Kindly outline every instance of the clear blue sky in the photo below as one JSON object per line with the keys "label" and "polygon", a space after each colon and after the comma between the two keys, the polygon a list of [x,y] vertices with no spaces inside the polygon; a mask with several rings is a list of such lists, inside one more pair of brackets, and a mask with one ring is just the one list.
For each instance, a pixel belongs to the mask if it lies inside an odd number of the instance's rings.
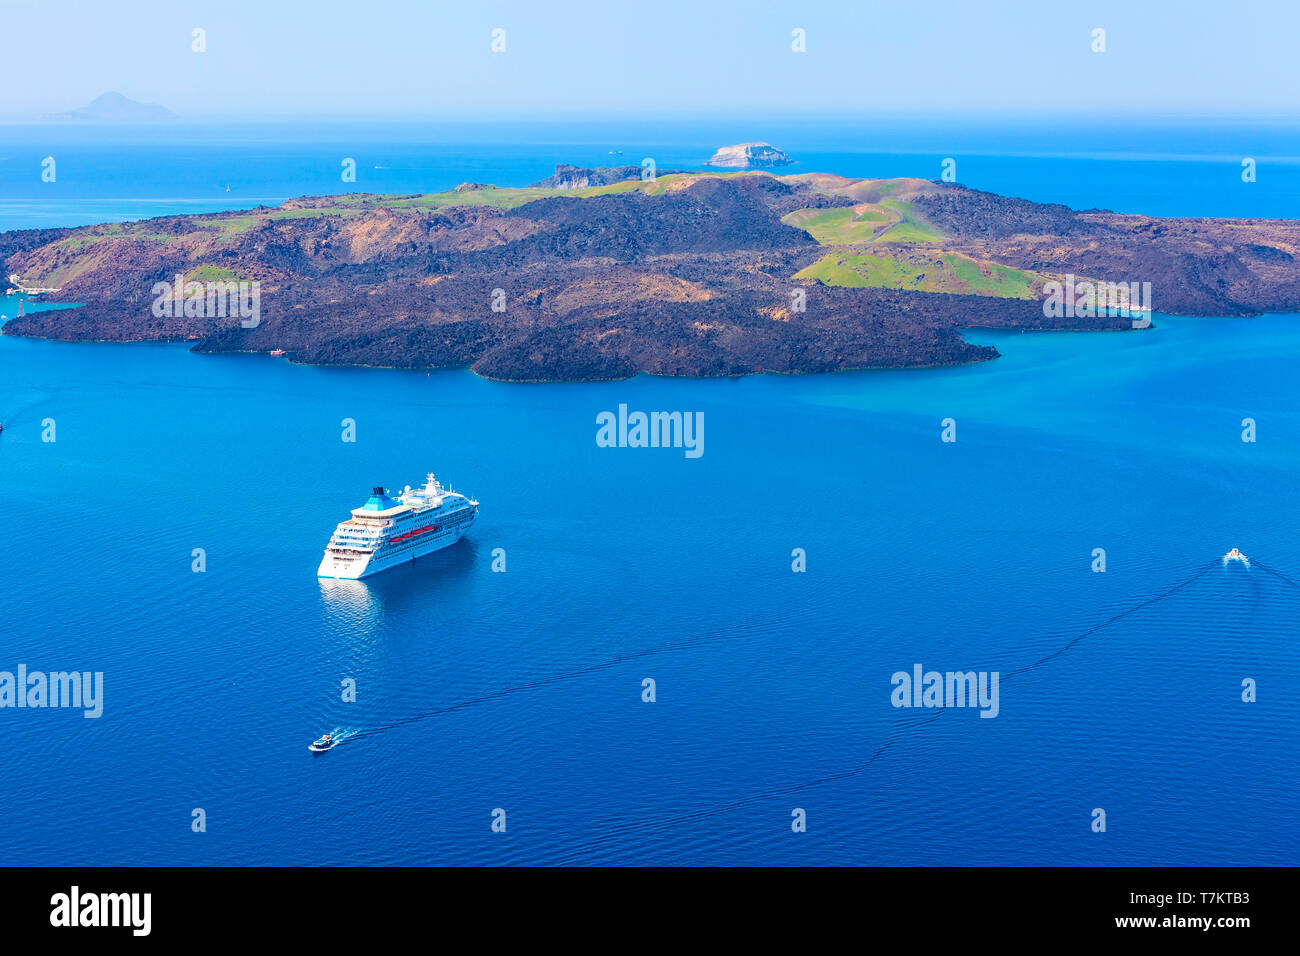
{"label": "clear blue sky", "polygon": [[[996,0],[865,0],[743,3],[730,0],[499,3],[377,0],[222,0],[216,3],[175,0],[1,0],[0,120],[22,120],[83,105],[106,90],[161,104],[189,118],[254,117],[540,116],[821,112],[1227,114],[1300,117],[1300,2]],[[207,31],[207,53],[191,53],[191,29]],[[490,52],[492,29],[506,29],[506,53]],[[791,52],[791,30],[806,30],[807,53]],[[1094,27],[1106,29],[1106,54],[1090,51]]]}

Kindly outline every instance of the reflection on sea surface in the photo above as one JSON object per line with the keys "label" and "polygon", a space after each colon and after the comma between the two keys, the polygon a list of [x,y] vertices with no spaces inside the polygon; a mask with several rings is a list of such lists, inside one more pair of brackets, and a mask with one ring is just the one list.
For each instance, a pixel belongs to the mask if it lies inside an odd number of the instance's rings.
{"label": "reflection on sea surface", "polygon": [[449,588],[459,587],[478,565],[479,545],[473,538],[472,528],[469,536],[446,548],[403,565],[386,570],[362,580],[318,579],[321,595],[331,622],[352,632],[373,630],[382,626],[391,615],[402,615],[426,602],[435,602]]}
{"label": "reflection on sea surface", "polygon": [[327,613],[334,623],[350,628],[370,628],[376,626],[382,618],[383,608],[377,597],[364,581],[317,578]]}

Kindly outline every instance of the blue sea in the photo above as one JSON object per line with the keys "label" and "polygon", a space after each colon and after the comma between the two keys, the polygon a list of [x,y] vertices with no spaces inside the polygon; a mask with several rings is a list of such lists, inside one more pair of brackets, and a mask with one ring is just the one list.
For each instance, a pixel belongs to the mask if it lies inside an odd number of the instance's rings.
{"label": "blue sea", "polygon": [[[1300,359],[1300,315],[1202,319],[1160,314],[1146,333],[968,333],[1003,357],[958,369],[530,386],[486,382],[469,373],[301,367],[263,356],[192,355],[184,345],[67,344],[0,336],[0,528],[4,542],[0,669],[102,671],[104,712],[0,708],[0,864],[1297,864],[1299,688],[1300,521],[1293,503],[1300,439],[1294,368]],[[763,137],[796,155],[804,171],[935,178],[949,156],[965,184],[1043,201],[1155,214],[1300,217],[1300,132],[1276,128],[1191,129],[1157,123],[1088,137],[1059,125],[1001,130],[678,123],[603,126],[0,129],[0,230],[239,207],[352,188],[389,193],[440,189],[468,180],[520,186],[548,175],[556,162],[696,167],[720,144]],[[319,582],[314,572],[332,528],[377,485],[415,485],[430,470],[482,502],[479,522],[459,545],[364,582]],[[1001,673],[999,712],[894,708],[891,676],[922,668]],[[596,417],[619,406],[703,413],[705,451],[598,447]],[[336,728],[348,739],[318,758],[306,744]],[[345,157],[359,162],[355,187],[338,181]],[[1241,182],[1241,158],[1257,158],[1258,182]],[[1232,546],[1251,557],[1251,568],[1218,560]],[[39,180],[44,156],[57,156],[57,182]],[[941,441],[943,419],[955,420],[956,442]]]}

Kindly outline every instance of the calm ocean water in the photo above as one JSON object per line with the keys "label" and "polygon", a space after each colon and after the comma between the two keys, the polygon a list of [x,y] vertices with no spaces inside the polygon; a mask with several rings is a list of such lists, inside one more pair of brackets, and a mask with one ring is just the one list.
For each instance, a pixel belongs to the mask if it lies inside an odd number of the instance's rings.
{"label": "calm ocean water", "polygon": [[[1300,315],[1247,319],[1157,317],[1158,329],[1139,334],[970,334],[1004,352],[998,361],[954,370],[514,387],[452,373],[307,368],[257,356],[191,356],[183,346],[68,344],[0,338],[0,522],[6,547],[1,668],[103,670],[104,714],[0,708],[0,864],[544,863],[1296,864],[1297,589],[1267,569],[1300,581],[1300,522],[1292,506],[1300,431],[1294,385]],[[396,129],[358,145],[322,130],[314,142],[143,143],[37,143],[28,127],[0,144],[0,227],[64,224],[204,208],[291,196],[332,190],[339,156],[358,157],[367,190],[437,189],[469,178],[517,185],[546,175],[553,162],[598,163],[610,148],[689,166],[720,144],[762,135],[828,172],[936,175],[938,159],[957,152],[963,182],[1039,199],[1158,213],[1300,216],[1299,147],[1285,132],[1217,146],[1191,132],[1147,133],[1129,155],[1045,157],[1027,132],[1014,140],[969,132],[967,148],[883,154],[884,142],[838,143],[825,131],[666,130],[560,131],[530,147],[438,142]],[[313,574],[331,528],[377,484],[414,484],[428,469],[482,500],[481,520],[458,546],[362,583],[322,584]],[[1002,684],[999,716],[893,709],[890,676],[901,669],[1018,671],[1082,636],[1068,651]],[[597,448],[595,416],[619,406],[704,412],[706,452]],[[316,759],[305,744],[333,727],[361,733]],[[1239,156],[1275,155],[1252,187],[1239,182]],[[60,158],[57,200],[40,191],[39,159]],[[1253,570],[1211,564],[1235,545],[1258,562]],[[944,417],[958,420],[956,444],[938,440]],[[807,810],[808,833],[791,833],[792,808]],[[508,833],[491,833],[492,809],[506,809]],[[1242,418],[1257,420],[1259,441],[1241,442]],[[1093,548],[1107,550],[1107,573],[1090,572]],[[807,573],[791,573],[793,548],[807,550]],[[357,443],[341,442],[341,419],[357,421]],[[1258,682],[1258,702],[1241,702],[1244,678]],[[1107,833],[1090,831],[1095,807],[1108,813]],[[190,832],[193,809],[206,811],[207,833]],[[192,549],[206,550],[207,572],[191,571]],[[640,700],[645,677],[657,681],[657,702]],[[345,678],[357,681],[357,702],[340,701]],[[491,571],[495,548],[506,550],[507,572]],[[41,441],[44,419],[55,419],[57,441]],[[35,163],[35,186],[13,173]]]}
{"label": "calm ocean water", "polygon": [[[944,158],[956,159],[957,181],[972,187],[1040,201],[1155,215],[1300,216],[1300,125],[1266,126],[1245,122],[1192,127],[1160,122],[1119,121],[1093,124],[970,125],[969,121],[737,121],[720,122],[478,123],[284,125],[264,124],[121,127],[0,126],[0,230],[68,225],[277,203],[291,197],[355,191],[399,193],[448,189],[466,181],[522,186],[550,175],[558,162],[582,166],[637,164],[649,156],[659,169],[699,168],[718,146],[763,137],[800,161],[789,172],[826,171],[852,176],[939,178]],[[343,184],[341,162],[347,157],[357,161],[357,183]],[[1256,160],[1256,182],[1241,182],[1242,159]],[[42,182],[42,160],[54,157],[56,182]]]}

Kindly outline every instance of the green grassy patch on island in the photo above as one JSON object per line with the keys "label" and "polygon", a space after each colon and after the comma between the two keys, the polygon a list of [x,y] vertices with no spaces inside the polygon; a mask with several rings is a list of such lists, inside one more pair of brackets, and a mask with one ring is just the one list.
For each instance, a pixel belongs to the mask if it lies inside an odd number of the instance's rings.
{"label": "green grassy patch on island", "polygon": [[849,207],[799,209],[782,217],[782,222],[805,230],[823,245],[860,245],[879,242],[902,243],[930,243],[945,238],[943,233],[923,220],[912,203],[895,200],[884,200],[878,203],[866,202]]}
{"label": "green grassy patch on island", "polygon": [[271,212],[269,218],[278,220],[285,219],[314,218],[325,216],[348,214],[344,210],[325,208],[302,208],[300,209],[278,209]]}
{"label": "green grassy patch on island", "polygon": [[880,231],[892,221],[897,221],[895,215],[869,203],[856,206],[827,209],[801,209],[781,217],[784,224],[804,229],[822,245],[840,245],[871,242]]}
{"label": "green grassy patch on island", "polygon": [[900,216],[900,223],[885,231],[879,238],[880,242],[933,242],[944,238],[943,233],[922,220],[913,204],[895,200],[884,200],[881,205],[892,210]]}
{"label": "green grassy patch on island", "polygon": [[203,282],[210,281],[233,281],[237,279],[235,272],[230,268],[207,264],[192,268],[186,276],[186,280]]}
{"label": "green grassy patch on island", "polygon": [[571,189],[532,186],[526,187],[508,187],[486,186],[480,189],[456,190],[410,196],[382,196],[355,194],[347,199],[350,205],[370,207],[409,208],[432,210],[453,206],[489,205],[504,209],[511,209],[539,199],[556,197],[571,198],[588,198],[637,192],[652,196],[662,195],[670,191],[686,187],[704,177],[725,178],[757,174],[750,172],[702,172],[665,174],[650,180],[633,179],[601,186]]}
{"label": "green grassy patch on island", "polygon": [[1045,278],[1035,273],[977,260],[960,254],[921,250],[911,252],[880,250],[860,253],[844,252],[829,254],[796,274],[796,279],[813,279],[832,286],[897,289],[937,293],[986,295],[1007,298],[1034,299]]}

